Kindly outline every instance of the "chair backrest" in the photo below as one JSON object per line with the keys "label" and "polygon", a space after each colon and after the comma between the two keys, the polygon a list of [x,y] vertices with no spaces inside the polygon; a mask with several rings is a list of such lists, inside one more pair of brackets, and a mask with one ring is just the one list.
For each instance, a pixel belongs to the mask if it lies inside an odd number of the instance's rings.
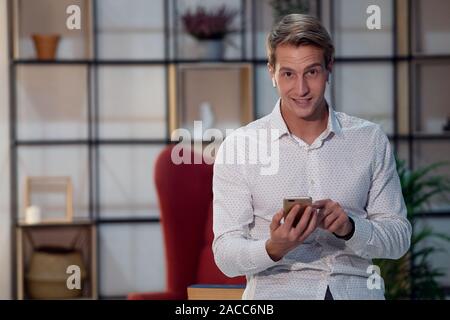
{"label": "chair backrest", "polygon": [[226,285],[233,284],[245,284],[246,280],[244,276],[238,277],[230,278],[226,276],[220,271],[215,263],[212,248],[212,244],[214,236],[213,229],[213,210],[212,201],[211,201],[205,229],[204,234],[203,245],[200,254],[196,280],[196,284],[221,284]]}
{"label": "chair backrest", "polygon": [[[214,281],[214,283],[229,283],[226,276],[220,272],[214,262],[211,249],[212,239],[212,186],[213,166],[203,162],[199,164],[175,164],[172,160],[172,151],[177,151],[178,146],[169,146],[161,152],[156,161],[155,168],[155,182],[159,201],[166,253],[167,279],[168,291],[185,292],[188,286],[202,280]],[[192,163],[194,158],[194,151],[186,148],[178,155],[186,157],[182,152],[188,152]],[[241,276],[238,283],[244,283],[245,279]],[[235,279],[230,283],[236,283]]]}

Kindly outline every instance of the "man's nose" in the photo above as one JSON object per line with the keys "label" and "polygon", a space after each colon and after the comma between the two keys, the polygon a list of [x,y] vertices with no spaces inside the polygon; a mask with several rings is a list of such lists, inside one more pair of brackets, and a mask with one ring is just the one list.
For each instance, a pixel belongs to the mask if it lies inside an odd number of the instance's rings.
{"label": "man's nose", "polygon": [[297,92],[301,97],[305,96],[309,93],[309,89],[308,82],[305,80],[307,79],[300,78],[299,79],[296,84],[296,88]]}

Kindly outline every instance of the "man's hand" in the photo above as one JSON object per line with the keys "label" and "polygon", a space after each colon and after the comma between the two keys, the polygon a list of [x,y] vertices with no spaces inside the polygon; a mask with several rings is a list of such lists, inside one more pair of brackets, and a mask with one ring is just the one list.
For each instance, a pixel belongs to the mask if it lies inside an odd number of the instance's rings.
{"label": "man's hand", "polygon": [[338,202],[335,202],[329,199],[316,201],[311,205],[315,209],[319,209],[318,215],[320,216],[321,222],[319,226],[320,227],[335,234],[341,237],[347,236],[352,230],[353,226],[349,219],[348,215],[347,215]]}
{"label": "man's hand", "polygon": [[266,243],[266,249],[270,257],[275,261],[279,260],[291,250],[303,242],[316,228],[319,222],[316,210],[309,205],[305,210],[296,226],[293,227],[294,220],[300,208],[300,205],[295,205],[288,214],[283,224],[280,223],[283,217],[283,210],[278,211],[274,216],[270,225],[270,238]]}

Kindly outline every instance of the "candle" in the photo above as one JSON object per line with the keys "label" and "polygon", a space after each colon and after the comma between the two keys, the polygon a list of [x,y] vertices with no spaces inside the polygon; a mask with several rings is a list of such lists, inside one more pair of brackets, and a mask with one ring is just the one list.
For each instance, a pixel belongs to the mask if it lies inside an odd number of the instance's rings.
{"label": "candle", "polygon": [[37,206],[29,206],[26,210],[25,218],[25,222],[29,224],[35,224],[40,222],[41,220],[41,212],[39,207]]}

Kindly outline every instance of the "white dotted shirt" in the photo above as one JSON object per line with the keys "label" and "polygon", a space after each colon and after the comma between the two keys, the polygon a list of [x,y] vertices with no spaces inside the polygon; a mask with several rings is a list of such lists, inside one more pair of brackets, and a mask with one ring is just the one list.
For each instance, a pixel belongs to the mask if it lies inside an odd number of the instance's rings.
{"label": "white dotted shirt", "polygon": [[[327,285],[335,299],[384,299],[384,283],[369,267],[373,258],[399,259],[409,249],[412,228],[406,217],[406,209],[392,151],[388,139],[379,125],[329,109],[327,128],[310,146],[290,133],[280,113],[280,99],[271,114],[253,122],[229,135],[219,148],[214,166],[213,190],[214,196],[214,235],[213,250],[216,263],[223,273],[230,277],[245,275],[248,281],[242,299],[324,299]],[[281,209],[283,198],[289,196],[310,196],[313,200],[330,199],[338,202],[355,223],[355,231],[351,239],[346,241],[338,238],[328,231],[318,228],[300,245],[276,262],[270,258],[264,246],[270,235],[269,226],[274,214]],[[244,145],[237,143],[239,135],[252,130],[270,130],[268,152],[279,146],[279,160],[276,174],[262,174],[261,169],[268,166],[267,162],[259,161],[230,162],[217,159],[227,159],[228,151],[235,149],[238,155],[245,155],[249,159],[256,149],[252,149],[249,142]],[[258,148],[264,139],[257,138]]]}

